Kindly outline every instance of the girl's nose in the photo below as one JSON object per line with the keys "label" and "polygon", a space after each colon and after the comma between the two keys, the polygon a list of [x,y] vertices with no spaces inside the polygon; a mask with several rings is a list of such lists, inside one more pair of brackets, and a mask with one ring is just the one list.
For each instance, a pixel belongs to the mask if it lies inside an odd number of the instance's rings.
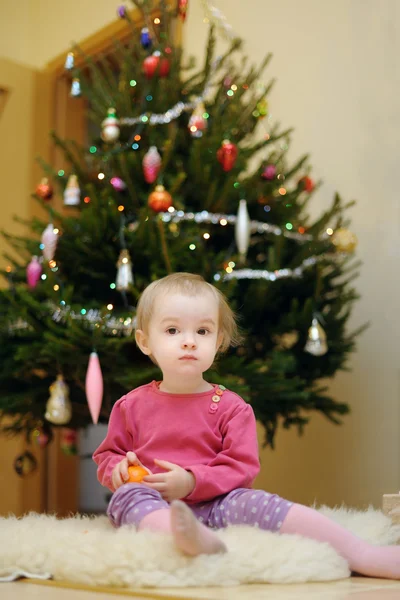
{"label": "girl's nose", "polygon": [[194,337],[186,336],[182,342],[182,347],[185,348],[189,348],[193,349],[196,347],[196,343]]}

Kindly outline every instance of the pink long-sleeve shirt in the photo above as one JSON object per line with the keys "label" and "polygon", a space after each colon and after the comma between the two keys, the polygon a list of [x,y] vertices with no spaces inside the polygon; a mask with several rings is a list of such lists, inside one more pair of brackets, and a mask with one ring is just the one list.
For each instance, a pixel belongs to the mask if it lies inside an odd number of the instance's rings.
{"label": "pink long-sleeve shirt", "polygon": [[157,382],[153,381],[130,392],[115,403],[111,413],[106,437],[92,456],[98,467],[98,478],[101,484],[115,492],[111,479],[112,470],[125,456],[128,451],[135,452],[139,460],[154,473],[166,472],[154,464],[154,459],[166,460],[192,472],[195,478],[195,488],[184,500],[188,503],[207,501],[240,487],[250,488],[260,469],[255,417],[251,406],[232,391],[224,390],[216,412],[210,412],[214,391],[191,394],[171,394],[160,391]]}

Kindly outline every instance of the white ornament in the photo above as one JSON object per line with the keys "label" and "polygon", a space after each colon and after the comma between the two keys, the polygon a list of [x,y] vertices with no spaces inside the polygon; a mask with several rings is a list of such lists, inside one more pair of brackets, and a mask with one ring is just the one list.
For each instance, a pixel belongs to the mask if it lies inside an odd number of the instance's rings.
{"label": "white ornament", "polygon": [[70,206],[79,205],[80,201],[80,190],[78,182],[76,175],[73,174],[69,177],[67,185],[64,192],[64,204]]}
{"label": "white ornament", "polygon": [[118,119],[116,117],[116,110],[113,108],[109,108],[107,112],[107,118],[103,120],[102,125],[102,129],[101,138],[106,142],[114,142],[118,140],[120,134],[119,123]]}
{"label": "white ornament", "polygon": [[309,353],[315,356],[321,356],[325,355],[328,351],[327,338],[326,334],[324,330],[321,326],[315,316],[312,320],[312,323],[308,331],[308,338],[304,350]]}
{"label": "white ornament", "polygon": [[250,220],[249,215],[247,209],[247,203],[245,199],[240,199],[239,206],[235,228],[235,236],[236,244],[240,254],[244,257],[246,256],[250,240]]}
{"label": "white ornament", "polygon": [[42,253],[44,258],[48,261],[52,260],[54,257],[57,245],[58,237],[54,230],[54,226],[51,222],[42,233],[41,241],[43,246]]}
{"label": "white ornament", "polygon": [[118,269],[116,279],[116,289],[120,291],[127,291],[133,283],[132,262],[129,253],[127,249],[122,249],[117,264]]}

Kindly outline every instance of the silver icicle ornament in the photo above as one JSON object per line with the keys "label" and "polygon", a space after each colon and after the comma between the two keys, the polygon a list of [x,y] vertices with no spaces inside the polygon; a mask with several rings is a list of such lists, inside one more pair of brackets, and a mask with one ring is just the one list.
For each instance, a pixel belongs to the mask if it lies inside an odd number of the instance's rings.
{"label": "silver icicle ornament", "polygon": [[240,199],[239,206],[235,228],[235,238],[237,247],[242,258],[245,258],[247,253],[250,240],[250,220],[247,208],[247,203],[245,199]]}

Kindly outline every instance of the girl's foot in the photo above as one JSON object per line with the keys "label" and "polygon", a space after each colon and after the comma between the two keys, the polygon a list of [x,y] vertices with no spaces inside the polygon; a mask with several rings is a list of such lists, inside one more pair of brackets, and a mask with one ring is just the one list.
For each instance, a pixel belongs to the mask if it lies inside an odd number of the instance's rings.
{"label": "girl's foot", "polygon": [[198,522],[194,515],[184,502],[176,500],[171,503],[171,528],[173,537],[176,544],[180,550],[189,555],[194,556],[201,554],[210,554],[223,553],[227,551],[225,544],[221,541],[215,533],[202,524]]}

